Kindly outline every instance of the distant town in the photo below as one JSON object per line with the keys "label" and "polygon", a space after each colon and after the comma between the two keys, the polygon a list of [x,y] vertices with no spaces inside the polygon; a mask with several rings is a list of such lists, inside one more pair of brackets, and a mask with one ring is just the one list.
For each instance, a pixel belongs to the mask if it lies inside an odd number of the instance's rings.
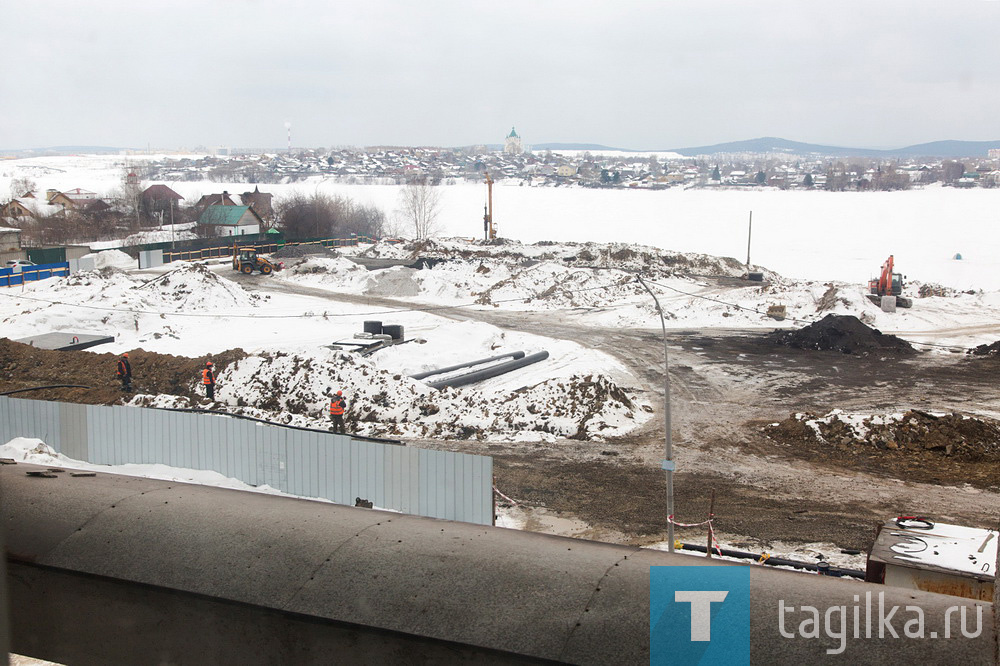
{"label": "distant town", "polygon": [[551,150],[532,151],[524,146],[513,128],[501,150],[480,146],[461,148],[384,147],[317,149],[263,153],[221,150],[219,154],[198,158],[168,158],[145,165],[144,179],[154,181],[205,180],[234,183],[288,183],[318,176],[352,184],[406,184],[417,182],[441,186],[462,181],[481,181],[487,173],[495,180],[514,180],[525,186],[653,189],[703,187],[806,189],[836,191],[897,190],[935,183],[961,188],[996,187],[1000,182],[1000,150],[989,150],[989,158],[937,159],[802,156],[770,153],[722,153],[710,156],[686,157],[652,153],[627,154],[621,151]]}
{"label": "distant town", "polygon": [[[121,180],[108,192],[92,192],[71,181],[41,190],[32,178],[30,164],[11,179],[9,198],[0,201],[0,229],[11,238],[1,250],[20,252],[23,248],[121,239],[129,246],[154,240],[144,231],[173,224],[190,226],[170,230],[170,242],[198,237],[241,236],[280,231],[292,238],[375,237],[398,231],[421,237],[428,231],[415,222],[404,229],[389,223],[386,211],[341,197],[326,197],[317,192],[272,195],[267,185],[322,182],[405,186],[404,208],[412,208],[404,217],[412,221],[428,218],[423,208],[436,209],[435,188],[466,182],[495,182],[526,187],[634,189],[775,189],[847,192],[904,190],[937,184],[955,188],[992,188],[1000,185],[1000,149],[989,149],[984,156],[961,159],[871,155],[854,157],[778,152],[720,152],[710,155],[682,156],[677,153],[551,149],[531,150],[512,127],[502,145],[459,148],[383,146],[361,148],[301,149],[265,152],[224,149],[199,149],[191,153],[142,155],[123,153]],[[218,182],[218,190],[189,202],[170,186],[182,182]],[[20,160],[4,160],[4,164],[17,165]]]}

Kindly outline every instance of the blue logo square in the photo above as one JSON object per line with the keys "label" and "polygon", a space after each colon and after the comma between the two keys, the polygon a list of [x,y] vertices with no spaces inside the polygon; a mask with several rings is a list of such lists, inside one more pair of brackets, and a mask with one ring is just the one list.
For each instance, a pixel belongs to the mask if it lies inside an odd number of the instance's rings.
{"label": "blue logo square", "polygon": [[750,664],[750,567],[742,566],[650,567],[650,665],[697,664],[729,665]]}

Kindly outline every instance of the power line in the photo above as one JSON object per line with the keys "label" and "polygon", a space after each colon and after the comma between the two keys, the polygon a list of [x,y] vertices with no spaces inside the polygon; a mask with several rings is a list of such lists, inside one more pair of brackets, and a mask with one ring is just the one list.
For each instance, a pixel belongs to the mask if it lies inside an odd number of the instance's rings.
{"label": "power line", "polygon": [[[754,308],[749,307],[694,293],[688,292],[666,285],[655,282],[647,281],[652,284],[662,288],[671,290],[683,295],[695,298],[706,300],[728,306],[740,310],[748,311],[767,316],[767,313]],[[788,320],[798,323],[809,324],[815,323],[816,319],[810,320],[799,319],[789,317]]]}

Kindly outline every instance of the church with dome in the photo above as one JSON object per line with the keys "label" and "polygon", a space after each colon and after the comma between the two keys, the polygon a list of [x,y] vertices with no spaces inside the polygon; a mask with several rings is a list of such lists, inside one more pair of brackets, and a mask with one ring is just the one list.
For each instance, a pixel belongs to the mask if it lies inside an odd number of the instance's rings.
{"label": "church with dome", "polygon": [[512,126],[511,130],[505,140],[504,149],[505,154],[517,155],[522,154],[524,150],[521,137],[516,132],[515,128]]}

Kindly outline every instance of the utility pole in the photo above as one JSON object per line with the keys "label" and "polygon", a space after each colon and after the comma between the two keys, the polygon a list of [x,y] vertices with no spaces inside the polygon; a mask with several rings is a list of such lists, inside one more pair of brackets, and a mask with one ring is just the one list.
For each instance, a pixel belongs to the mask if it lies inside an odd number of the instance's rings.
{"label": "utility pole", "polygon": [[496,236],[493,224],[492,191],[493,180],[487,171],[485,174],[485,182],[488,188],[488,202],[484,216],[484,229],[486,240],[493,240]]}
{"label": "utility pole", "polygon": [[751,210],[749,216],[748,238],[747,257],[746,266],[748,273],[750,269],[750,248],[752,229],[752,212]]}
{"label": "utility pole", "polygon": [[674,552],[674,512],[673,473],[676,467],[672,454],[670,388],[668,354],[665,321],[662,309],[656,295],[638,273],[636,278],[652,297],[661,321],[664,350],[664,419],[665,441],[665,453],[661,468],[665,471],[666,482],[668,524],[668,552]]}

